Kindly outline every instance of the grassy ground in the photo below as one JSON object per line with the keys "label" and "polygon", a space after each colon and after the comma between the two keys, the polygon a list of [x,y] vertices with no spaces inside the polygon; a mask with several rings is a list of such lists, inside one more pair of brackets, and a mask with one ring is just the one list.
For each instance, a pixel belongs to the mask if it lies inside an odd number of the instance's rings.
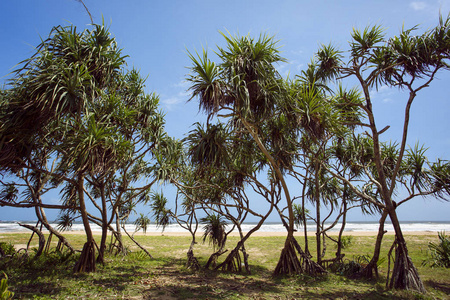
{"label": "grassy ground", "polygon": [[[384,288],[388,261],[386,259],[381,266],[381,277],[379,281],[352,280],[340,275],[332,273],[319,278],[312,278],[304,275],[284,278],[272,278],[271,273],[275,267],[284,241],[284,237],[251,237],[246,245],[252,270],[252,275],[226,273],[217,271],[205,270],[194,272],[185,268],[186,252],[190,243],[189,237],[175,236],[134,236],[154,256],[152,260],[127,239],[127,244],[132,253],[126,256],[107,256],[105,265],[98,265],[97,272],[86,274],[73,274],[72,268],[78,255],[67,257],[61,253],[51,252],[36,260],[28,259],[20,262],[6,258],[0,259],[0,271],[4,271],[9,277],[9,289],[15,293],[15,298],[27,298],[43,299],[47,298],[66,299],[84,298],[113,299],[300,299],[450,299],[450,269],[432,268],[422,265],[422,261],[428,257],[428,242],[438,242],[437,234],[428,236],[406,236],[410,254],[429,293],[422,295],[405,291],[389,291]],[[344,250],[346,260],[354,260],[360,255],[371,255],[375,237],[369,236],[354,236],[349,247]],[[17,247],[24,247],[28,241],[30,234],[1,234],[0,242],[11,242]],[[212,252],[211,246],[200,242],[193,251],[203,266]],[[84,242],[84,235],[67,235],[68,240],[80,250]],[[383,257],[385,257],[393,241],[393,236],[386,236],[383,245]],[[227,244],[229,249],[233,248],[237,241],[237,237],[229,237]],[[329,241],[328,246],[329,259],[333,256],[335,251],[334,245]],[[310,243],[311,251],[316,246],[311,236]],[[33,238],[32,245],[37,246],[37,240]],[[299,242],[303,245],[303,237],[298,237]],[[34,251],[29,251],[31,259]]]}

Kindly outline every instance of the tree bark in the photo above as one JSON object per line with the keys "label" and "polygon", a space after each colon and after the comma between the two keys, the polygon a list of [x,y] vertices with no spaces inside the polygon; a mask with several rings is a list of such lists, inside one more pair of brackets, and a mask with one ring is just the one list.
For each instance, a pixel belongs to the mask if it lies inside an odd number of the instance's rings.
{"label": "tree bark", "polygon": [[92,231],[90,226],[86,207],[85,203],[84,192],[84,175],[79,172],[77,181],[78,187],[78,193],[80,205],[80,212],[82,219],[86,235],[87,241],[84,245],[82,250],[81,255],[74,267],[74,273],[89,272],[95,272],[96,268],[95,255],[95,242]]}
{"label": "tree bark", "polygon": [[193,249],[195,244],[196,244],[195,238],[195,234],[196,233],[192,234],[192,240],[189,249],[187,253],[187,262],[186,267],[193,270],[197,271],[200,269],[200,265],[197,259],[194,254]]}
{"label": "tree bark", "polygon": [[254,228],[259,228],[264,221],[265,220],[258,222],[260,223],[251,230],[244,237],[241,230],[239,226],[239,233],[241,238],[234,249],[230,252],[223,262],[215,268],[216,270],[222,268],[222,270],[230,272],[242,272],[242,266],[241,257],[239,251],[241,249],[244,261],[245,272],[250,275],[250,268],[248,264],[248,255],[245,249],[245,242],[251,235],[251,234],[257,230]]}
{"label": "tree bark", "polygon": [[210,267],[214,269],[216,268],[216,265],[218,257],[227,252],[229,250],[224,250],[222,246],[219,250],[213,253],[212,253],[207,262],[205,266],[205,269],[209,269]]}
{"label": "tree bark", "polygon": [[120,220],[118,209],[116,206],[114,213],[115,213],[116,223],[116,229],[114,233],[114,235],[118,244],[117,246],[116,244],[117,250],[116,254],[122,253],[120,254],[126,255],[127,253],[127,252],[123,244],[123,240],[121,231]]}
{"label": "tree bark", "polygon": [[127,232],[124,226],[122,227],[124,231],[131,240],[142,250],[151,258],[153,259],[153,256],[141,245]]}
{"label": "tree bark", "polygon": [[308,236],[307,229],[306,211],[305,206],[305,199],[306,181],[303,185],[302,197],[303,221],[304,239],[305,247],[305,251],[306,255],[311,256],[309,250]]}
{"label": "tree bark", "polygon": [[294,235],[294,214],[292,204],[292,200],[290,196],[289,190],[279,167],[275,160],[262,143],[255,129],[243,117],[241,119],[244,125],[255,141],[258,147],[267,159],[272,170],[276,175],[283,189],[286,199],[288,211],[289,223],[287,229],[287,235],[284,247],[281,253],[277,267],[275,268],[274,275],[288,274],[301,273],[301,268],[297,257],[295,253],[295,249],[293,245]]}
{"label": "tree bark", "polygon": [[321,228],[320,224],[321,224],[320,204],[319,177],[320,168],[318,163],[314,162],[315,166],[315,181],[314,196],[316,204],[316,253],[317,257],[316,260],[319,265],[321,264],[322,257],[321,248]]}
{"label": "tree bark", "polygon": [[58,238],[60,243],[64,245],[73,253],[75,252],[74,248],[71,245],[63,235],[58,231],[53,228],[49,223],[44,210],[42,207],[36,207],[36,210],[39,209],[39,211],[35,211],[39,219],[44,226],[50,233],[54,235]]}
{"label": "tree bark", "polygon": [[347,207],[346,190],[346,185],[344,185],[343,205],[343,209],[344,211],[342,217],[342,225],[339,232],[338,239],[336,255],[336,261],[338,261],[342,260],[342,254],[341,256],[342,248],[342,238],[343,234],[346,224]]}
{"label": "tree bark", "polygon": [[[274,272],[274,276],[278,275],[289,274],[296,274],[305,273],[311,276],[316,276],[321,275],[327,273],[325,269],[320,265],[312,260],[310,255],[305,253],[294,237],[292,236],[289,241],[289,243],[287,246],[288,238],[286,241],[279,260]],[[283,225],[287,228],[288,226],[282,217]],[[300,258],[297,257],[297,253],[299,254]],[[281,214],[279,210],[277,211]]]}
{"label": "tree bark", "polygon": [[384,227],[385,221],[388,215],[387,210],[383,210],[382,215],[379,221],[379,228],[375,245],[374,249],[374,253],[368,265],[366,266],[360,271],[351,277],[358,278],[367,278],[365,279],[379,278],[378,269],[378,261],[380,256],[382,240],[385,233]]}
{"label": "tree bark", "polygon": [[[273,197],[272,199],[270,208],[268,211],[260,220],[256,226],[254,227],[244,236],[239,225],[238,228],[240,235],[240,240],[234,249],[230,253],[224,261],[223,263],[216,267],[216,269],[222,268],[222,270],[226,270],[232,272],[237,272],[237,271],[241,272],[241,267],[239,250],[241,249],[243,251],[244,265],[246,270],[249,275],[251,271],[248,262],[248,255],[245,249],[245,241],[255,232],[260,229],[260,228],[273,210],[274,206]],[[287,227],[286,223],[284,227]]]}
{"label": "tree bark", "polygon": [[426,291],[420,278],[418,272],[409,256],[405,240],[402,232],[400,226],[396,213],[395,210],[389,211],[389,215],[395,230],[397,247],[395,254],[395,261],[389,288],[401,289],[405,289],[407,290],[411,289],[423,293],[427,292]]}
{"label": "tree bark", "polygon": [[408,130],[410,108],[416,93],[411,93],[405,109],[405,116],[404,123],[401,146],[395,168],[389,181],[391,186],[388,188],[388,181],[384,171],[379,138],[379,133],[376,126],[370,96],[369,87],[360,74],[356,74],[362,86],[366,101],[366,105],[365,109],[368,117],[372,134],[374,154],[374,160],[377,172],[378,187],[382,198],[396,234],[395,240],[397,244],[397,249],[395,253],[395,262],[391,280],[389,287],[397,289],[411,289],[422,293],[426,292],[422,282],[417,271],[408,255],[408,251],[392,199],[392,195],[394,190],[397,175],[405,149]]}
{"label": "tree bark", "polygon": [[97,263],[104,263],[104,255],[106,247],[106,241],[108,233],[108,229],[109,223],[108,225],[107,209],[107,205],[104,190],[104,186],[102,183],[99,188],[100,188],[102,205],[101,215],[102,219],[102,232],[99,250],[99,253],[97,257]]}
{"label": "tree bark", "polygon": [[39,239],[39,244],[38,249],[34,257],[34,259],[36,259],[40,256],[41,256],[45,246],[45,238],[43,234],[37,227],[25,224],[19,223],[17,224],[30,230],[31,230],[38,235]]}

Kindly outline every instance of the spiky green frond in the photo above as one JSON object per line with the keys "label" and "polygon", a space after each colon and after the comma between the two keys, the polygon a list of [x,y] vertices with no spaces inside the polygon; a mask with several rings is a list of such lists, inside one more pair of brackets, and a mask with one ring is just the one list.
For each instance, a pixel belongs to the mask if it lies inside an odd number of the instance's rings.
{"label": "spiky green frond", "polygon": [[158,227],[162,227],[163,232],[165,228],[165,227],[170,224],[171,220],[170,210],[166,207],[168,202],[166,197],[161,193],[153,193],[151,197],[151,202],[150,206],[153,213],[153,217],[155,218],[156,223]]}
{"label": "spiky green frond", "polygon": [[209,214],[209,215],[201,219],[200,222],[204,224],[203,231],[204,229],[203,240],[204,243],[208,239],[210,244],[211,244],[215,247],[221,248],[225,245],[226,239],[226,234],[225,227],[227,223],[220,215],[213,214]]}

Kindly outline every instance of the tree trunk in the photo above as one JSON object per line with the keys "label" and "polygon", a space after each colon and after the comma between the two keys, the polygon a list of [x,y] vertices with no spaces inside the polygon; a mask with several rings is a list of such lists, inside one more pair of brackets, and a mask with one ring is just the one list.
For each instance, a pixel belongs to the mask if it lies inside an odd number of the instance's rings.
{"label": "tree trunk", "polygon": [[45,245],[45,238],[43,234],[37,227],[25,224],[19,223],[17,224],[19,225],[33,231],[33,233],[35,233],[38,235],[39,239],[39,244],[38,249],[34,257],[34,259],[37,259],[42,253],[44,249]]}
{"label": "tree trunk", "polygon": [[95,272],[96,268],[95,255],[95,241],[93,240],[85,243],[82,250],[81,255],[74,267],[74,272],[76,273],[89,272]]}
{"label": "tree trunk", "polygon": [[315,189],[314,194],[316,205],[316,248],[317,262],[320,266],[322,258],[321,247],[321,228],[320,223],[321,225],[320,204],[320,198],[319,183],[320,185],[319,178],[319,173],[320,169],[318,163],[315,163]]}
{"label": "tree trunk", "polygon": [[52,227],[49,223],[44,210],[42,207],[36,207],[36,213],[38,217],[38,218],[44,226],[50,233],[54,235],[59,239],[59,243],[63,244],[64,245],[73,253],[75,252],[74,248],[71,245],[63,235]]}
{"label": "tree trunk", "polygon": [[285,274],[290,275],[303,273],[302,265],[296,253],[293,240],[295,239],[292,234],[288,233],[283,250],[282,251],[277,265],[274,271],[274,275],[281,275]]}
{"label": "tree trunk", "polygon": [[[242,243],[241,249],[243,256],[245,271],[246,269],[247,274],[251,274],[251,270],[249,265],[248,260],[249,255],[246,250],[245,245],[246,244]],[[241,239],[242,241],[243,237],[243,234],[241,229],[239,226],[239,231]]]}
{"label": "tree trunk", "polygon": [[42,206],[42,201],[40,192],[42,191],[41,187],[45,184],[42,183],[41,176],[39,176],[38,183],[38,187],[33,187],[29,186],[30,191],[32,191],[32,195],[33,201],[37,204],[39,204],[35,206],[35,212],[37,217],[39,221],[50,233],[49,240],[48,238],[46,249],[47,253],[50,247],[51,239],[52,235],[55,235],[59,240],[57,249],[60,250],[61,244],[66,246],[73,254],[75,251],[66,238],[62,235],[50,225],[46,216],[44,208]]}
{"label": "tree trunk", "polygon": [[242,272],[242,262],[241,257],[239,251],[241,250],[243,253],[244,267],[248,275],[249,273],[250,275],[250,269],[248,263],[248,255],[245,250],[245,246],[244,243],[246,239],[241,238],[237,245],[230,253],[222,263],[215,268],[216,269],[222,268],[222,270],[230,272]]}
{"label": "tree trunk", "polygon": [[290,196],[289,190],[279,167],[275,160],[265,147],[259,138],[257,130],[244,119],[246,118],[241,118],[244,125],[255,141],[258,147],[267,159],[272,170],[275,174],[281,184],[283,190],[286,198],[286,203],[288,210],[289,223],[287,229],[288,232],[284,248],[281,253],[279,262],[274,272],[275,275],[288,274],[293,274],[302,270],[298,266],[298,258],[296,257],[293,245],[294,221],[294,214],[292,204],[292,200]]}
{"label": "tree trunk", "polygon": [[336,257],[336,261],[341,261],[342,259],[342,254],[341,256],[342,248],[342,238],[343,234],[346,224],[347,204],[345,191],[346,187],[344,184],[343,206],[344,212],[343,211],[342,221],[342,225],[339,232],[337,246]]}
{"label": "tree trunk", "polygon": [[[113,233],[117,243],[117,245],[114,244],[117,249],[116,255],[120,253],[120,254],[125,255],[127,254],[127,252],[123,244],[123,240],[121,231],[120,220],[118,209],[116,206],[114,213],[115,213],[116,223],[116,229]],[[111,250],[109,251],[112,251],[112,247]],[[110,245],[114,246],[113,245],[113,244]]]}
{"label": "tree trunk", "polygon": [[207,262],[205,266],[205,269],[209,269],[210,267],[214,269],[215,267],[216,269],[216,265],[218,257],[227,252],[229,250],[224,250],[222,246],[219,250],[213,253],[212,253]]}
{"label": "tree trunk", "polygon": [[[304,194],[302,198],[303,216],[303,227],[304,233],[305,251],[306,255],[311,256],[309,250],[307,227],[306,213],[305,210],[305,199]],[[304,186],[306,186],[305,184]]]}
{"label": "tree trunk", "polygon": [[125,226],[122,227],[124,231],[131,240],[142,250],[151,258],[153,259],[153,256],[141,245],[126,231]]}
{"label": "tree trunk", "polygon": [[187,253],[187,260],[186,267],[193,270],[197,271],[200,269],[200,265],[197,259],[194,254],[193,250],[195,243],[196,245],[195,237],[195,233],[191,233],[192,235],[192,240],[189,249]]}
{"label": "tree trunk", "polygon": [[[274,276],[278,275],[287,274],[296,274],[305,273],[311,276],[316,276],[327,273],[323,267],[317,263],[311,260],[311,256],[303,251],[300,246],[292,234],[289,241],[289,245],[287,245],[288,239],[286,239],[285,246],[281,254],[280,259],[274,272]],[[287,228],[288,226],[282,217],[283,225]],[[298,252],[300,259],[296,256]]]}
{"label": "tree trunk", "polygon": [[46,245],[44,251],[47,254],[49,251],[50,247],[53,234],[51,233],[50,233],[48,238],[47,239]]}
{"label": "tree trunk", "polygon": [[[398,173],[404,153],[406,144],[409,120],[410,107],[415,96],[415,92],[411,93],[405,109],[405,117],[401,144],[395,168],[390,179],[388,181],[384,171],[379,138],[379,133],[376,126],[370,97],[369,86],[358,73],[357,76],[362,85],[364,91],[366,102],[366,110],[369,121],[373,139],[374,159],[378,175],[379,189],[383,201],[387,210],[396,234],[395,240],[398,247],[395,254],[395,263],[390,284],[390,288],[403,289],[411,289],[422,293],[426,292],[422,282],[417,271],[408,255],[406,244],[395,209],[392,199],[392,195],[394,190]],[[390,187],[387,186],[390,181]]]}
{"label": "tree trunk", "polygon": [[[215,268],[217,269],[222,268],[222,270],[233,272],[241,272],[242,270],[241,260],[239,250],[242,250],[243,254],[244,264],[246,272],[250,275],[251,271],[248,262],[248,255],[245,248],[245,241],[255,232],[259,229],[273,210],[274,205],[271,205],[270,209],[263,218],[261,218],[257,225],[250,230],[244,237],[240,225],[238,228],[240,236],[240,240],[224,261],[220,265]],[[286,223],[284,227],[287,227]]]}
{"label": "tree trunk", "polygon": [[100,188],[101,193],[102,209],[101,213],[102,219],[102,232],[100,244],[99,253],[97,257],[97,263],[101,263],[104,264],[104,255],[106,248],[106,241],[108,233],[108,229],[109,223],[108,225],[107,209],[107,205],[104,190],[104,185],[101,185]]}
{"label": "tree trunk", "polygon": [[367,266],[366,266],[352,277],[361,278],[371,279],[375,277],[377,280],[379,276],[378,271],[378,262],[380,254],[382,241],[383,237],[386,232],[384,229],[384,225],[388,214],[387,210],[383,210],[382,216],[379,221],[379,228],[377,237],[375,245],[373,257]]}
{"label": "tree trunk", "polygon": [[84,174],[78,174],[78,193],[80,205],[80,212],[82,219],[86,235],[87,241],[84,245],[82,250],[81,255],[74,267],[74,273],[83,272],[95,272],[96,268],[95,257],[95,242],[91,228],[89,222],[84,196]]}
{"label": "tree trunk", "polygon": [[[291,274],[299,274],[303,273],[307,274],[311,276],[316,276],[328,273],[323,267],[317,263],[311,260],[309,256],[304,253],[299,245],[293,236],[288,235],[278,263],[274,271],[274,275]],[[297,253],[300,255],[300,259],[298,258]]]}
{"label": "tree trunk", "polygon": [[412,290],[419,291],[417,292],[425,293],[426,291],[420,278],[418,272],[409,256],[405,240],[402,232],[400,226],[396,213],[395,209],[389,210],[389,215],[393,226],[395,230],[396,236],[395,240],[397,245],[397,248],[395,254],[395,261],[393,270],[391,280],[389,284],[389,288]]}

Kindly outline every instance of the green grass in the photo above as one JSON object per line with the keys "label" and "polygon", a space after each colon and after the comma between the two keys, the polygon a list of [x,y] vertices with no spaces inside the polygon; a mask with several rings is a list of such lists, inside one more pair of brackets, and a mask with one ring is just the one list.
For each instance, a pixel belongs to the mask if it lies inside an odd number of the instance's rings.
{"label": "green grass", "polygon": [[[127,239],[126,244],[132,251],[128,256],[107,256],[105,265],[98,265],[97,272],[85,274],[73,274],[72,268],[79,254],[69,256],[53,251],[36,260],[32,259],[34,252],[30,251],[30,258],[14,259],[4,258],[0,259],[0,271],[4,271],[8,276],[9,290],[15,293],[15,298],[56,299],[94,298],[103,299],[156,299],[160,298],[177,299],[339,299],[448,299],[450,291],[450,269],[434,268],[422,265],[422,261],[428,258],[428,242],[437,242],[438,238],[436,234],[427,236],[406,236],[410,255],[419,271],[427,289],[427,296],[405,291],[390,291],[385,289],[384,283],[387,267],[387,259],[380,267],[381,277],[379,281],[351,280],[344,276],[331,273],[326,276],[314,278],[305,275],[277,278],[272,278],[271,274],[277,263],[285,237],[251,237],[246,244],[252,271],[251,275],[205,270],[194,272],[185,268],[186,254],[190,244],[190,237],[166,236],[134,236],[155,258],[150,259]],[[354,236],[351,243],[344,251],[346,260],[352,260],[358,255],[372,255],[375,237],[364,237]],[[30,234],[1,234],[0,242],[10,242],[15,245],[27,245]],[[203,266],[213,250],[206,244],[199,242],[193,251]],[[84,242],[84,235],[67,235],[68,239],[76,249],[81,249]],[[382,251],[382,257],[386,255],[393,241],[393,236],[385,236]],[[238,237],[228,237],[227,249],[231,250],[238,241]],[[335,250],[333,243],[328,242],[328,259],[333,257]],[[314,238],[310,237],[309,244],[312,253],[315,249]],[[32,246],[37,246],[37,239],[33,239]],[[303,238],[299,236],[298,240],[303,246]],[[225,259],[227,253],[219,258]]]}

